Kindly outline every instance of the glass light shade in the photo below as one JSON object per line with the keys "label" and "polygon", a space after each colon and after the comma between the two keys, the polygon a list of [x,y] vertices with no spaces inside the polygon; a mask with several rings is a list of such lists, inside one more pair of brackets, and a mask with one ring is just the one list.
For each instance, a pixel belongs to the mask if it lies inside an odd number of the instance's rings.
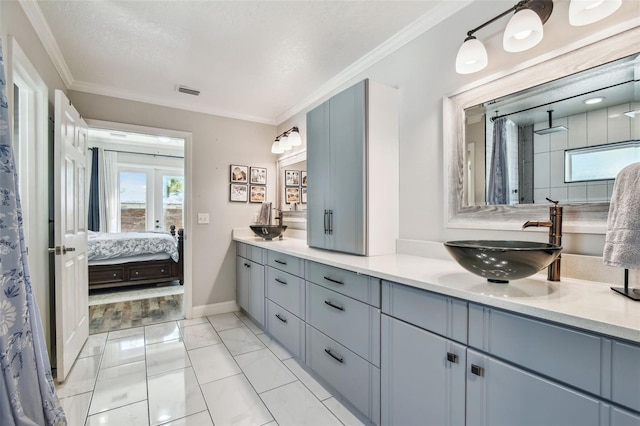
{"label": "glass light shade", "polygon": [[280,154],[284,153],[284,149],[282,149],[278,140],[274,141],[271,148],[271,152],[275,154]]}
{"label": "glass light shade", "polygon": [[280,147],[286,151],[291,150],[292,148],[291,144],[289,141],[287,136],[284,136],[280,138]]}
{"label": "glass light shade", "polygon": [[508,23],[503,36],[503,48],[509,52],[520,52],[531,48],[538,44],[543,39],[543,25],[539,16],[533,11],[529,9],[524,9],[515,13]]}
{"label": "glass light shade", "polygon": [[288,136],[288,141],[291,145],[292,146],[301,146],[302,143],[300,135],[298,131],[297,130],[293,130]]}
{"label": "glass light shade", "polygon": [[488,57],[486,49],[482,43],[474,37],[473,38],[469,38],[463,43],[458,52],[456,59],[456,72],[459,74],[470,74],[484,69],[488,63]]}
{"label": "glass light shade", "polygon": [[598,21],[614,13],[622,4],[622,0],[571,0],[569,8],[569,21],[572,26],[581,26],[590,24]]}

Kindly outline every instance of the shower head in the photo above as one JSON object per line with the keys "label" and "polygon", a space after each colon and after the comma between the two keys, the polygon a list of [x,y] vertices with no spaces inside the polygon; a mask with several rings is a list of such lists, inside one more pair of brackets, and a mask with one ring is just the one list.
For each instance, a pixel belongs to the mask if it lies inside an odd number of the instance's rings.
{"label": "shower head", "polygon": [[549,110],[548,113],[548,125],[549,127],[544,129],[536,130],[533,132],[539,135],[544,135],[559,132],[566,131],[569,129],[568,128],[562,125],[556,126],[552,126],[552,114],[553,110]]}

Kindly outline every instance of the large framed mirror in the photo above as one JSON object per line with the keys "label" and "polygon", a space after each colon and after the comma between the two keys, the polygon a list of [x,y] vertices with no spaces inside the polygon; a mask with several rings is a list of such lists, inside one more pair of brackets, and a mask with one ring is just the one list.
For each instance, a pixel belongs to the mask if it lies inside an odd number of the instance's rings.
{"label": "large framed mirror", "polygon": [[640,42],[640,27],[619,34],[451,96],[444,99],[444,131],[446,219],[448,227],[491,229],[519,229],[526,220],[543,219],[548,215],[549,197],[564,206],[564,232],[605,233],[610,198],[616,171],[629,162],[640,161]]}
{"label": "large framed mirror", "polygon": [[277,182],[278,188],[277,195],[276,208],[282,211],[283,223],[291,229],[306,230],[306,163],[306,148],[279,159],[277,163]]}

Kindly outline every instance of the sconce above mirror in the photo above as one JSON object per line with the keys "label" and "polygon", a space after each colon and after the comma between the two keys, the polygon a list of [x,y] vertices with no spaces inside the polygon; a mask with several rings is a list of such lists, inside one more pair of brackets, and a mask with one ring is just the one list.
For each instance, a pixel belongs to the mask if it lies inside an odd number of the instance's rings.
{"label": "sconce above mirror", "polygon": [[[631,141],[640,139],[640,90],[640,54],[638,50],[640,29],[635,28],[444,99],[445,184],[447,191],[447,226],[452,227],[467,227],[496,229],[519,228],[522,222],[542,214],[547,205],[546,198],[559,199],[565,206],[565,229],[569,232],[604,233],[613,180],[565,183],[565,161],[586,159],[594,152],[600,153],[608,147],[566,155],[565,151]],[[602,98],[599,104],[588,104],[584,101],[598,97]]]}

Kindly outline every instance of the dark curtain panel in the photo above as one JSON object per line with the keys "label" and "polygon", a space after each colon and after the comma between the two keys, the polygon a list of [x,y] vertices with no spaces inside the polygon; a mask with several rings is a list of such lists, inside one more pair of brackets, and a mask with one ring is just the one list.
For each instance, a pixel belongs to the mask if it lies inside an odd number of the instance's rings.
{"label": "dark curtain panel", "polygon": [[92,164],[90,180],[88,212],[88,229],[92,231],[99,231],[100,227],[100,217],[99,213],[100,209],[99,200],[99,152],[98,148],[90,148],[92,152]]}

